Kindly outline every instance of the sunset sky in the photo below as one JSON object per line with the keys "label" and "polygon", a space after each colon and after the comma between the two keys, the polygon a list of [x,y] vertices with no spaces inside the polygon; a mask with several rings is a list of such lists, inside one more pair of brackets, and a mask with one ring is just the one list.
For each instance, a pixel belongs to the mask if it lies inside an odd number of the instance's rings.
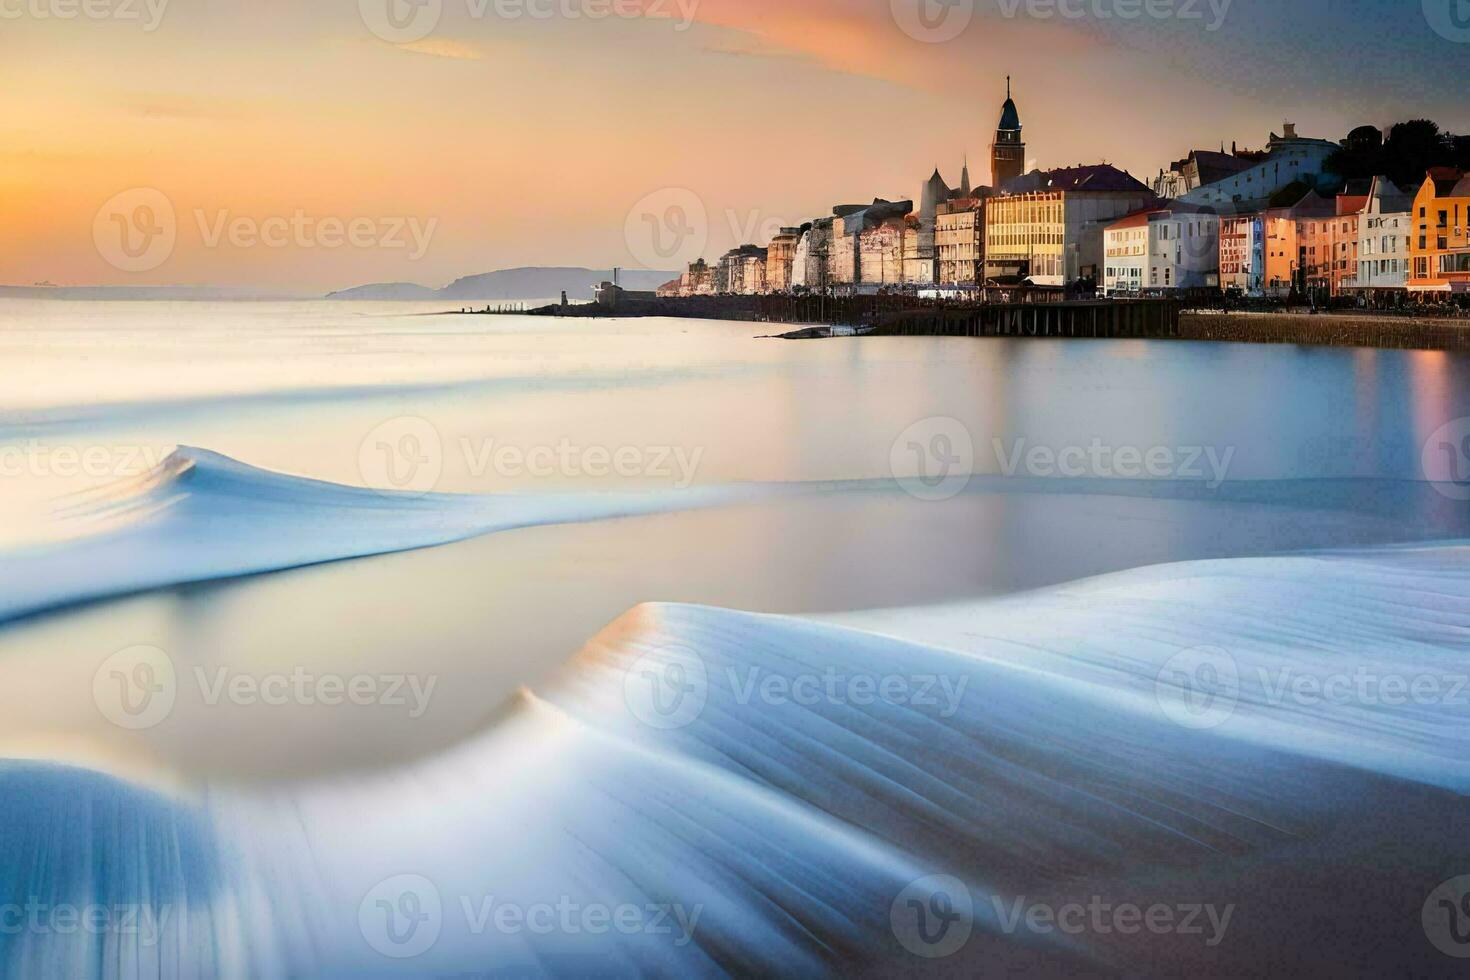
{"label": "sunset sky", "polygon": [[[1193,147],[1259,146],[1288,119],[1305,135],[1340,139],[1352,126],[1427,115],[1453,131],[1470,132],[1470,23],[1449,17],[1449,0],[1062,0],[1074,17],[1041,0],[962,0],[920,22],[912,6],[937,0],[620,0],[615,16],[589,17],[609,0],[377,0],[0,0],[0,284],[222,284],[314,292],[383,280],[438,284],[510,265],[643,265],[626,229],[639,201],[696,200],[707,217],[697,232],[706,256],[824,213],[836,202],[913,196],[936,163],[953,183],[968,152],[976,183],[988,182],[988,148],[1011,73],[1032,165],[1046,167],[1106,160],[1146,178]],[[93,234],[104,203],[137,187],[161,192],[174,209],[177,241],[156,267],[129,273],[108,260]],[[297,216],[360,225],[363,241],[330,248],[311,229],[270,244],[213,236],[225,223]],[[405,229],[405,247],[384,247],[395,219],[411,219],[428,234],[421,257]],[[952,40],[916,40],[926,22]],[[383,18],[387,3],[402,4],[397,22]]]}

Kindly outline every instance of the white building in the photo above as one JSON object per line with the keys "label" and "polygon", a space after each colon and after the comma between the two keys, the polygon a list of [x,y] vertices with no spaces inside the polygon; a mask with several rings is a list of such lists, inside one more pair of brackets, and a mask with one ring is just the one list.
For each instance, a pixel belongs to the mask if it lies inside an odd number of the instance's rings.
{"label": "white building", "polygon": [[1105,295],[1155,295],[1195,289],[1214,289],[1220,286],[1219,261],[1220,220],[1216,214],[1180,207],[1170,207],[1135,213],[1109,225],[1105,232],[1105,266],[1103,279]]}
{"label": "white building", "polygon": [[1139,296],[1148,279],[1149,257],[1149,220],[1151,212],[1145,211],[1130,215],[1108,226],[1104,234],[1104,254],[1103,295],[1108,297]]}
{"label": "white building", "polygon": [[1385,177],[1376,177],[1359,223],[1359,242],[1356,280],[1348,287],[1363,290],[1407,290],[1410,265],[1410,238],[1413,226],[1412,197],[1400,189]]}
{"label": "white building", "polygon": [[1182,208],[1171,208],[1149,215],[1149,279],[1146,290],[1183,290],[1219,288],[1219,248],[1220,218],[1217,214]]}
{"label": "white building", "polygon": [[1190,191],[1179,198],[1181,202],[1215,209],[1224,213],[1257,209],[1264,206],[1274,194],[1294,181],[1322,174],[1327,159],[1339,148],[1339,144],[1326,140],[1306,138],[1296,135],[1295,124],[1285,124],[1285,135],[1272,134],[1265,160],[1243,171]]}

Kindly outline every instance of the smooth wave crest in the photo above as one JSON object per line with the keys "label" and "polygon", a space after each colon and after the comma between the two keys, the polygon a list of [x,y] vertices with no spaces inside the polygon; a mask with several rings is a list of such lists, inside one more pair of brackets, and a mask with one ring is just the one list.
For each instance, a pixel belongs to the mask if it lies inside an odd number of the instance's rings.
{"label": "smooth wave crest", "polygon": [[181,584],[248,575],[435,546],[515,528],[583,522],[729,504],[756,497],[809,491],[806,485],[746,485],[635,493],[598,492],[526,495],[405,494],[347,486],[263,470],[207,450],[181,446],[149,474],[83,495],[68,504],[61,517],[70,522],[97,527],[97,533],[61,543],[7,554],[0,568],[0,622],[61,606]]}
{"label": "smooth wave crest", "polygon": [[[685,606],[640,606],[600,633],[549,685],[525,694],[479,739],[394,773],[262,790],[215,785],[200,804],[177,803],[181,818],[203,816],[233,877],[231,922],[247,923],[254,975],[406,976],[472,973],[658,975],[893,973],[935,967],[954,975],[1152,975],[1371,974],[1374,965],[1434,973],[1438,953],[1424,942],[1418,907],[1437,884],[1470,866],[1470,843],[1449,832],[1468,817],[1463,695],[1441,686],[1437,700],[1318,699],[1276,684],[1276,671],[1320,681],[1336,673],[1445,680],[1470,673],[1470,548],[1455,545],[1282,559],[1210,562],[1139,570],[1033,596],[938,609],[844,616],[840,623]],[[1224,917],[1196,932],[1044,929],[1012,913],[1035,908],[1114,906],[1207,906]],[[942,961],[924,960],[902,918],[938,874],[963,894],[973,936]],[[494,916],[502,909],[645,909],[637,930],[508,926]],[[1215,671],[1180,675],[1176,655],[1203,647],[1235,663],[1233,687]],[[429,916],[433,940],[406,948],[384,924],[395,911]],[[105,864],[165,860],[122,839],[96,844]],[[57,891],[44,855],[16,888]],[[74,846],[65,827],[40,850]]]}

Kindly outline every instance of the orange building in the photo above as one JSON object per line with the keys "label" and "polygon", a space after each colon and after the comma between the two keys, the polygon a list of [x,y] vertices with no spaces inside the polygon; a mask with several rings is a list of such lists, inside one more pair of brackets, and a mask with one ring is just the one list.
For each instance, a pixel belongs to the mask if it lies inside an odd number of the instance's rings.
{"label": "orange building", "polygon": [[[1314,221],[1319,223],[1334,216],[1336,212],[1336,204],[1311,191],[1291,207],[1273,207],[1264,212],[1265,260],[1265,291],[1268,296],[1284,297],[1296,290],[1305,290],[1314,265],[1310,249],[1314,247],[1314,232],[1309,231]],[[1325,262],[1319,254],[1316,262]]]}
{"label": "orange building", "polygon": [[1302,244],[1307,288],[1336,297],[1356,284],[1361,215],[1369,202],[1368,194],[1350,193],[1361,188],[1350,188],[1350,192],[1337,196],[1335,216],[1313,217],[1302,221]]}
{"label": "orange building", "polygon": [[1470,293],[1470,176],[1449,168],[1436,168],[1430,172],[1414,201],[1412,216],[1413,228],[1410,245],[1410,276],[1407,286],[1411,292],[1432,293]]}

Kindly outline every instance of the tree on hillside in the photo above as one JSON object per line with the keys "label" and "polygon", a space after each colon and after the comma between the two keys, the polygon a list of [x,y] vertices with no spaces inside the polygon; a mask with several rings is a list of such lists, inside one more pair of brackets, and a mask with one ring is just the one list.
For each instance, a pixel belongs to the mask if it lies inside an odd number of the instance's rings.
{"label": "tree on hillside", "polygon": [[1442,132],[1437,124],[1430,120],[1418,119],[1399,123],[1393,126],[1381,148],[1341,149],[1328,158],[1325,169],[1349,179],[1386,175],[1397,185],[1404,188],[1418,188],[1430,167],[1449,166],[1470,169],[1470,137],[1458,137]]}

